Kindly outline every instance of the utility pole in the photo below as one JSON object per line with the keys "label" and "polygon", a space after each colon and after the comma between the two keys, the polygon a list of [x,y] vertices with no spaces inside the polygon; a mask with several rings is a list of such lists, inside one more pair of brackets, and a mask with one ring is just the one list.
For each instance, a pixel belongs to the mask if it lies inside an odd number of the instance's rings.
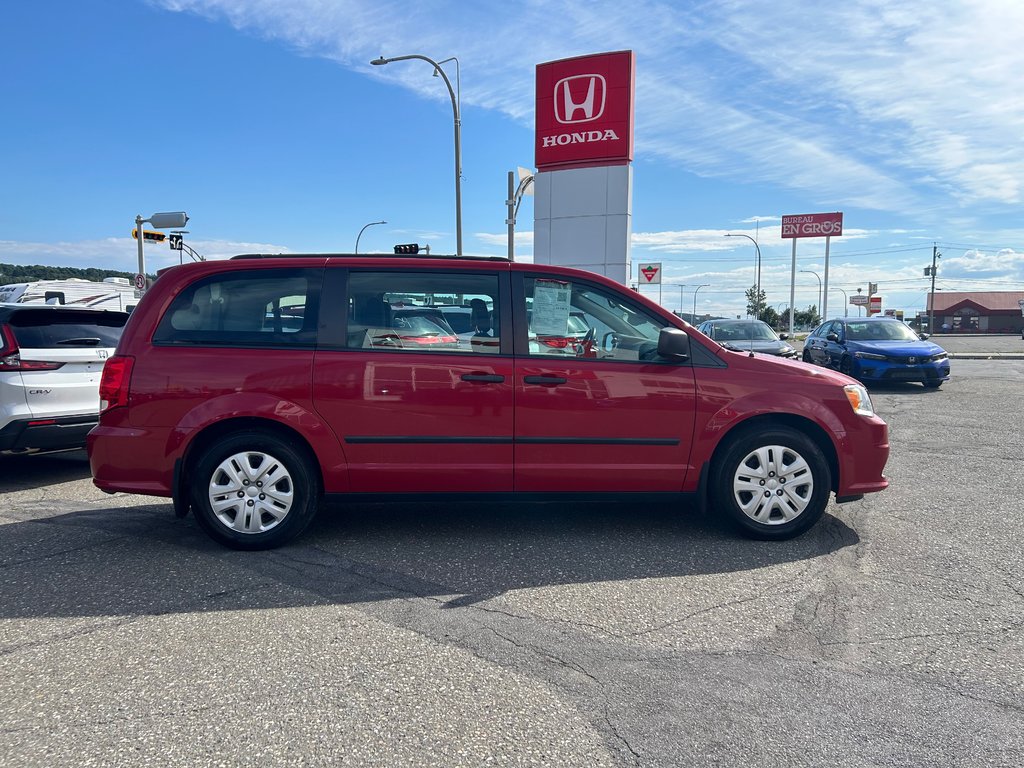
{"label": "utility pole", "polygon": [[933,244],[933,258],[932,265],[930,269],[931,281],[931,285],[929,301],[928,333],[934,334],[934,299],[937,259],[942,255],[937,252],[937,244]]}

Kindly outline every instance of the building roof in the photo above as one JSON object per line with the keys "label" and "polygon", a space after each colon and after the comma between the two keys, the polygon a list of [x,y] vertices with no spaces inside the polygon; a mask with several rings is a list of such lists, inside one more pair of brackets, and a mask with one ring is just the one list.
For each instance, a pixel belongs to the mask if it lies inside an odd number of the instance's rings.
{"label": "building roof", "polygon": [[983,311],[1007,311],[1020,312],[1021,308],[1018,302],[1024,299],[1024,291],[1006,291],[962,292],[942,291],[934,293],[934,312],[942,313],[954,311],[964,305],[973,305]]}

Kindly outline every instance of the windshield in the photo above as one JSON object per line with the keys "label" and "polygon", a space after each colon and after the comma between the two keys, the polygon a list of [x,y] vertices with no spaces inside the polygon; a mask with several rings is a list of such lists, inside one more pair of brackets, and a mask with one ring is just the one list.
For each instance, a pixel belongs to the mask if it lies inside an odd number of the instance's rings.
{"label": "windshield", "polygon": [[904,323],[894,319],[894,321],[856,322],[848,322],[847,327],[847,340],[881,340],[904,341],[920,341],[916,333]]}
{"label": "windshield", "polygon": [[759,322],[743,322],[723,324],[717,324],[712,327],[712,339],[721,342],[745,340],[768,341],[773,341],[777,340],[775,333],[766,323]]}
{"label": "windshield", "polygon": [[396,313],[393,319],[392,326],[408,335],[424,336],[441,334],[452,335],[452,331],[443,318],[438,315],[418,313]]}

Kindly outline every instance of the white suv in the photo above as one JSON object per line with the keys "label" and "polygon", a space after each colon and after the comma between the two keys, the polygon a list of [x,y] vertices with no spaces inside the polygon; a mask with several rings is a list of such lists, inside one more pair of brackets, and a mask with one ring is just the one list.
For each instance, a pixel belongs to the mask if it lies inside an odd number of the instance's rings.
{"label": "white suv", "polygon": [[126,312],[69,308],[60,305],[24,304],[0,304],[0,453],[27,453],[84,447],[86,435],[98,422],[100,378],[105,361],[113,354],[128,316]]}

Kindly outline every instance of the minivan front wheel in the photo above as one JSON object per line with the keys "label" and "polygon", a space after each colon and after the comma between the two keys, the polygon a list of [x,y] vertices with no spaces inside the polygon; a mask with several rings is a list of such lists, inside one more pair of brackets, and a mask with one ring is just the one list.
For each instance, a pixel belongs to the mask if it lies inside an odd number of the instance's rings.
{"label": "minivan front wheel", "polygon": [[792,538],[806,531],[824,514],[831,491],[831,474],[828,462],[819,447],[804,434],[786,427],[774,427],[759,431],[749,431],[734,438],[722,455],[715,472],[714,490],[716,503],[727,520],[747,535],[754,538],[776,540]]}
{"label": "minivan front wheel", "polygon": [[302,533],[315,514],[319,497],[318,482],[305,455],[274,435],[255,431],[248,431],[230,435],[211,445],[197,460],[192,479],[192,506],[199,524],[213,539],[231,548],[246,550],[261,550],[280,546]]}

